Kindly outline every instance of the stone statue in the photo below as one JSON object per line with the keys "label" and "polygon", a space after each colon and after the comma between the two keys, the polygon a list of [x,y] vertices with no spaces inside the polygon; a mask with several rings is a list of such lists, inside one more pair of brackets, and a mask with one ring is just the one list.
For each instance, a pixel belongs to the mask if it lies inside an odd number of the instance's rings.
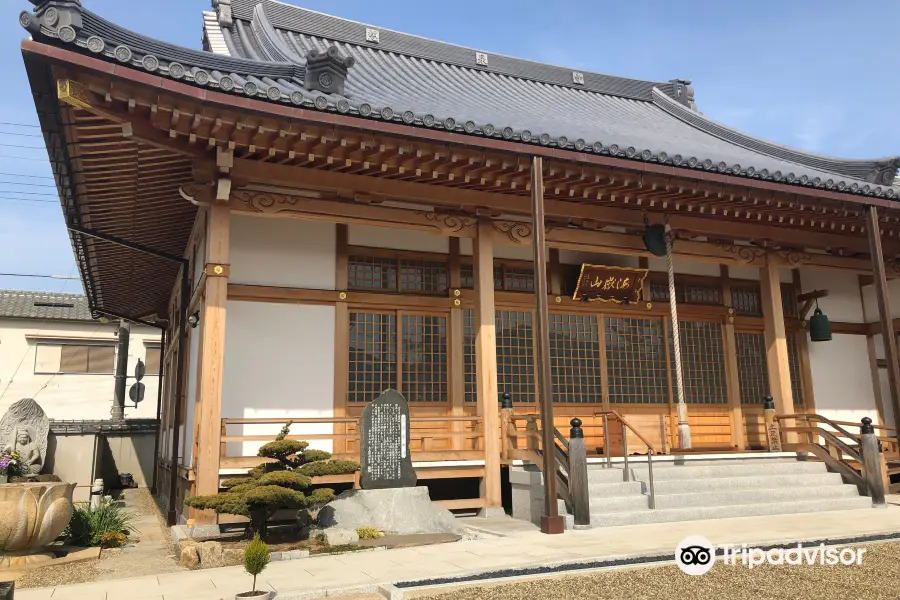
{"label": "stone statue", "polygon": [[41,407],[32,399],[28,398],[13,403],[0,421],[0,449],[14,451],[20,454],[23,473],[27,470],[29,474],[36,475],[41,473],[47,452],[47,442],[49,431],[49,419]]}

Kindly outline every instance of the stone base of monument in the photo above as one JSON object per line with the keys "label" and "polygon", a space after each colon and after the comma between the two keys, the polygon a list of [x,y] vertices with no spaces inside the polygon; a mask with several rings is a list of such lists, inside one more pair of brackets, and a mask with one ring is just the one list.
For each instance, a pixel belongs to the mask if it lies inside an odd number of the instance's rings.
{"label": "stone base of monument", "polygon": [[349,490],[339,495],[319,512],[318,520],[319,526],[324,528],[335,527],[354,530],[360,527],[374,527],[383,532],[397,534],[430,533],[446,533],[461,534],[465,532],[465,527],[459,523],[450,511],[439,506],[431,501],[427,487],[426,486],[367,490]]}
{"label": "stone base of monument", "polygon": [[38,566],[44,565],[56,559],[56,555],[51,552],[23,553],[3,554],[0,558],[0,569],[15,568],[32,568]]}

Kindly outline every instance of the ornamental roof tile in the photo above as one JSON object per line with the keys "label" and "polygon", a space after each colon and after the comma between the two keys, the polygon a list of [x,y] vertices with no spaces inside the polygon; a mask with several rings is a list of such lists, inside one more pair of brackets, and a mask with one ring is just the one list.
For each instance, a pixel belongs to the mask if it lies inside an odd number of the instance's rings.
{"label": "ornamental roof tile", "polygon": [[[821,156],[762,140],[713,121],[696,111],[690,81],[652,82],[584,72],[488,53],[326,15],[272,0],[213,0],[216,12],[203,14],[205,52],[182,48],[125,30],[82,8],[77,0],[40,0],[34,14],[23,12],[19,22],[42,41],[71,46],[81,51],[192,84],[264,100],[426,127],[676,166],[871,196],[896,197],[900,192],[894,181],[900,157],[860,160]],[[312,50],[323,53],[328,50],[349,66],[344,72],[307,73],[307,58]]]}

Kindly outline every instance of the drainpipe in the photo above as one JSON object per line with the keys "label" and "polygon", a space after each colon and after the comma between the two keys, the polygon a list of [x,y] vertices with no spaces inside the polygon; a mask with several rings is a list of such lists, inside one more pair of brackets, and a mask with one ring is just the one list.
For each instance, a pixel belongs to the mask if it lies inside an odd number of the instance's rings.
{"label": "drainpipe", "polygon": [[158,461],[160,441],[163,430],[161,420],[161,413],[162,393],[164,381],[168,380],[163,378],[169,375],[165,374],[164,359],[166,352],[166,329],[162,327],[161,332],[160,361],[158,376],[158,391],[156,416],[157,426],[153,457],[154,464],[151,489],[153,495],[158,494]]}
{"label": "drainpipe", "polygon": [[118,343],[115,382],[114,402],[111,412],[112,421],[120,421],[124,420],[125,414],[125,399],[127,380],[127,374],[128,356],[130,337],[130,323],[123,319],[120,322],[118,330]]}

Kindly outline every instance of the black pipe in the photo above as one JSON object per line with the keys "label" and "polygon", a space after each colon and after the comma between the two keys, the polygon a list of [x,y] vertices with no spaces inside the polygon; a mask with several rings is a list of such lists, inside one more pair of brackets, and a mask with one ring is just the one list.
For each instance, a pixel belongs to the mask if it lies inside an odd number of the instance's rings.
{"label": "black pipe", "polygon": [[167,260],[180,263],[187,262],[185,259],[159,250],[107,234],[88,229],[79,226],[68,224],[67,228],[71,231],[118,245],[137,251],[155,256]]}
{"label": "black pipe", "polygon": [[125,397],[128,373],[127,375],[128,355],[130,340],[130,324],[124,320],[119,323],[118,334],[118,343],[116,363],[114,398],[114,403],[111,413],[113,421],[119,421],[124,420],[125,414]]}
{"label": "black pipe", "polygon": [[158,474],[159,466],[158,461],[160,442],[163,430],[161,419],[162,392],[165,379],[164,380],[166,347],[166,329],[162,328],[161,334],[160,355],[159,369],[157,374],[158,380],[157,414],[156,418],[157,426],[153,457],[153,469],[151,491],[154,496],[158,494]]}

